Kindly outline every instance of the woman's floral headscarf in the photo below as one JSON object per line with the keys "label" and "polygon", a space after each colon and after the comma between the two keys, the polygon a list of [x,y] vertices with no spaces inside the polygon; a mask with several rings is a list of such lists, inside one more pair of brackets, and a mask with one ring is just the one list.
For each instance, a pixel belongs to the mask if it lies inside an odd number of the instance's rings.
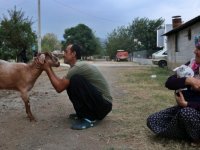
{"label": "woman's floral headscarf", "polygon": [[198,36],[195,36],[194,40],[195,44],[195,47],[199,49],[200,49],[200,35],[196,35]]}

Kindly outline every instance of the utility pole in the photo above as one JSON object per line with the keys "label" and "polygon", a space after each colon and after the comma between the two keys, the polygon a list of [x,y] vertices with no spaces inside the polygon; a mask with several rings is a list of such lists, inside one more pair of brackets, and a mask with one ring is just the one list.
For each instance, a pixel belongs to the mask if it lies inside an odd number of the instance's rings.
{"label": "utility pole", "polygon": [[40,0],[38,0],[38,52],[41,52],[41,21],[40,8]]}

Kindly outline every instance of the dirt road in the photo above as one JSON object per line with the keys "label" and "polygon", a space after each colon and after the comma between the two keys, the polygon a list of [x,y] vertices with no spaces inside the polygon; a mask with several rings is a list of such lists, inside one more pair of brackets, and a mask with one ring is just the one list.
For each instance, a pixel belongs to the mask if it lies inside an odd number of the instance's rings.
{"label": "dirt road", "polygon": [[[19,96],[19,92],[0,90],[0,136],[1,134],[0,143],[0,150],[89,150],[130,149],[134,148],[131,140],[125,143],[119,138],[115,138],[114,133],[119,132],[120,127],[115,116],[112,111],[102,122],[100,122],[96,127],[81,131],[71,130],[70,128],[72,121],[68,119],[68,115],[74,112],[73,107],[65,91],[59,94],[54,89],[51,85],[49,80],[44,71],[37,81],[34,87],[30,92],[30,99],[33,115],[37,118],[37,122],[30,122],[26,116],[25,110],[23,102]],[[102,66],[96,64],[103,73],[109,82],[114,99],[120,99],[124,94],[123,90],[119,89],[118,82],[120,67],[115,67],[107,65]],[[64,76],[67,70],[67,67],[61,67],[54,69],[60,77]],[[119,109],[119,105],[115,105],[115,101],[113,101],[113,110]],[[126,67],[123,64],[122,67]]]}

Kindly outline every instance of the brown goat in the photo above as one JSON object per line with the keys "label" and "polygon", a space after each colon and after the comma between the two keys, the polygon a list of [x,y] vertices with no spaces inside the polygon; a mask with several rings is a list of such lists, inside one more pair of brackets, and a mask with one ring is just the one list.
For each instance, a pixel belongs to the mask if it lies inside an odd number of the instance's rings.
{"label": "brown goat", "polygon": [[33,115],[32,114],[30,107],[28,92],[29,91],[33,88],[34,84],[39,76],[40,76],[43,70],[37,65],[36,60],[37,59],[41,62],[47,62],[53,67],[59,67],[60,65],[58,58],[51,54],[52,53],[39,53],[37,57],[37,58],[34,59],[33,62],[27,64],[23,63],[12,63],[2,60],[0,60],[0,89],[13,90],[19,91],[21,93],[21,97],[25,104],[26,111],[27,115],[31,122],[32,121],[36,121]]}

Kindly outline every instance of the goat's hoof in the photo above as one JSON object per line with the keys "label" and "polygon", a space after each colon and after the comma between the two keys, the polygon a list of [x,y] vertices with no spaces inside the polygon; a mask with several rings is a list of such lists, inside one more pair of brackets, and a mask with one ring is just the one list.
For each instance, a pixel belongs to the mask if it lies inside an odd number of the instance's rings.
{"label": "goat's hoof", "polygon": [[38,121],[34,118],[30,118],[30,122],[36,122]]}
{"label": "goat's hoof", "polygon": [[27,116],[28,119],[29,117],[30,122],[37,122],[37,120],[33,117],[31,117]]}

